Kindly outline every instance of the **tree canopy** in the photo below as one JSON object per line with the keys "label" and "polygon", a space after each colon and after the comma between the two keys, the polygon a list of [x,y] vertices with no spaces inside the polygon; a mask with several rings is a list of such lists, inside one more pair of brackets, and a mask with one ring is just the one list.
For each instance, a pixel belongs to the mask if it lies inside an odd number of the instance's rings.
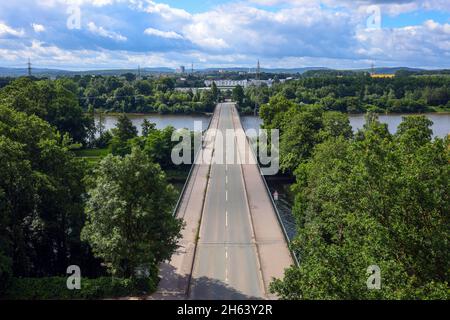
{"label": "tree canopy", "polygon": [[172,216],[172,211],[176,193],[171,185],[166,182],[165,175],[157,164],[152,163],[148,157],[138,148],[134,148],[132,153],[123,157],[110,155],[103,160],[95,171],[95,178],[92,188],[88,191],[89,199],[86,206],[87,222],[83,230],[83,238],[90,243],[96,256],[100,257],[106,262],[109,269],[114,275],[132,276],[136,267],[147,266],[154,272],[159,262],[169,258],[177,245],[181,223]]}
{"label": "tree canopy", "polygon": [[[431,139],[430,121],[420,115],[405,118],[396,134],[392,135],[373,116],[368,119],[366,127],[351,140],[343,136],[333,137],[317,145],[310,158],[299,165],[295,172],[297,182],[293,189],[296,196],[293,212],[297,222],[297,236],[291,246],[300,258],[300,266],[288,268],[283,279],[276,280],[271,286],[272,291],[287,299],[449,299],[448,279],[450,275],[449,222],[450,203],[448,194],[450,177],[449,162],[449,139]],[[365,271],[373,264],[381,268],[381,290],[368,290],[366,284],[368,276]]]}

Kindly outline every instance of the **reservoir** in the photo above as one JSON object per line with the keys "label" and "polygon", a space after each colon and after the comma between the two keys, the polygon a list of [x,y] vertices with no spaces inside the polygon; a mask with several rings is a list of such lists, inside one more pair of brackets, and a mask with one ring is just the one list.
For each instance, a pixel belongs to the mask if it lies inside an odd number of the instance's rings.
{"label": "reservoir", "polygon": [[[194,130],[194,123],[201,124],[203,130],[205,130],[209,124],[210,116],[206,115],[170,115],[151,114],[147,115],[127,115],[140,132],[142,122],[146,119],[156,124],[157,129],[162,129],[168,126],[172,126],[176,129],[186,128],[190,130]],[[277,191],[279,194],[279,199],[276,203],[278,210],[289,237],[291,240],[295,235],[295,220],[291,213],[292,199],[289,198],[287,190],[291,185],[279,181],[267,180],[271,193]],[[426,116],[434,122],[432,128],[434,136],[443,138],[450,133],[450,113],[427,113]],[[406,114],[385,114],[379,115],[379,119],[382,123],[386,123],[391,133],[395,133],[402,119]],[[257,116],[242,116],[241,120],[245,130],[252,129],[259,129],[263,121]],[[365,120],[364,114],[349,114],[350,124],[355,132],[363,127]],[[113,129],[117,123],[118,115],[106,115],[102,118],[106,129]],[[95,121],[99,120],[98,114]]]}
{"label": "reservoir", "polygon": [[[209,123],[210,116],[198,114],[196,115],[172,115],[151,114],[147,115],[127,115],[140,132],[142,122],[146,119],[156,124],[157,129],[162,129],[170,125],[177,129],[186,128],[190,130],[194,130],[194,122],[200,122],[204,131]],[[432,129],[434,136],[443,138],[450,133],[450,113],[427,113],[425,114],[433,123]],[[379,116],[380,122],[388,124],[389,132],[395,133],[404,116],[408,116],[408,114],[384,114]],[[259,129],[263,121],[257,116],[242,116],[241,119],[245,130],[250,129]],[[349,114],[350,124],[355,132],[363,127],[365,120],[365,114]],[[107,130],[114,128],[117,121],[118,115],[110,115],[106,114],[103,118],[104,124]],[[96,114],[96,121],[98,122],[99,116]]]}
{"label": "reservoir", "polygon": [[[433,123],[432,129],[434,137],[439,137],[443,138],[450,133],[450,113],[424,113]],[[383,114],[379,116],[380,122],[387,124],[390,132],[394,134],[397,130],[398,125],[401,123],[403,117],[407,116],[412,114]],[[241,116],[243,126],[246,130],[251,128],[256,129],[262,124],[262,120],[257,116]],[[362,129],[365,122],[365,114],[350,114],[349,117],[350,123],[355,133],[358,129]]]}
{"label": "reservoir", "polygon": [[[176,129],[183,129],[185,128],[194,131],[194,125],[197,121],[198,125],[201,123],[202,130],[204,130],[208,127],[210,116],[206,115],[196,114],[198,115],[167,115],[155,114],[141,115],[127,114],[128,118],[132,121],[133,125],[141,132],[141,126],[145,118],[146,119],[151,122],[156,124],[156,129],[163,129],[168,126],[172,126]],[[105,128],[105,130],[109,130],[114,128],[117,122],[119,115],[107,115],[102,116]],[[99,120],[99,115],[94,116],[97,124]]]}

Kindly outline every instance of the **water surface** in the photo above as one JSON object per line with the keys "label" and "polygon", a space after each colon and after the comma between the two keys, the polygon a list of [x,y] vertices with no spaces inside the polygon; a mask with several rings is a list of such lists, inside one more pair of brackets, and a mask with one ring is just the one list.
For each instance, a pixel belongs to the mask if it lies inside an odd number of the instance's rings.
{"label": "water surface", "polygon": [[[450,134],[450,113],[424,113],[433,123],[432,129],[435,137],[440,137],[442,138],[449,134]],[[407,116],[412,114],[383,114],[379,116],[380,122],[388,124],[388,128],[390,132],[394,134],[397,130],[398,126],[401,122],[403,117]],[[255,129],[259,128],[263,121],[257,116],[242,116],[241,119],[245,130],[250,129]],[[352,126],[354,132],[362,128],[365,123],[365,114],[349,114],[350,125]]]}

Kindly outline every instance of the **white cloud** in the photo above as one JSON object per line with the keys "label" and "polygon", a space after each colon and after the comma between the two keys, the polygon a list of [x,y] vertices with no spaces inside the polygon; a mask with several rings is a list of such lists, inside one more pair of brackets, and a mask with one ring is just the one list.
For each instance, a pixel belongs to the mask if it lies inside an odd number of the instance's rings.
{"label": "white cloud", "polygon": [[92,5],[98,7],[100,7],[113,4],[116,2],[123,2],[123,0],[37,0],[38,5],[43,6],[49,7],[53,7],[57,5],[72,5],[77,6],[88,5]]}
{"label": "white cloud", "polygon": [[89,22],[87,25],[90,32],[100,36],[103,37],[109,38],[118,41],[126,41],[127,37],[113,31],[109,31],[100,26],[101,27],[97,26],[94,22]]}
{"label": "white cloud", "polygon": [[436,22],[432,20],[428,20],[421,25],[398,28],[373,30],[359,30],[356,37],[360,45],[360,53],[372,58],[382,60],[389,60],[408,65],[418,62],[432,64],[448,64],[443,57],[448,56],[450,49],[450,24],[446,23],[442,24]]}
{"label": "white cloud", "polygon": [[33,23],[32,25],[33,29],[36,33],[44,32],[46,30],[44,26],[40,24]]}
{"label": "white cloud", "polygon": [[19,37],[24,36],[25,33],[23,29],[15,29],[2,22],[0,22],[0,36],[5,35],[9,35]]}
{"label": "white cloud", "polygon": [[147,28],[144,32],[145,34],[170,39],[183,39],[183,36],[173,31],[164,31],[157,29],[151,28]]}
{"label": "white cloud", "polygon": [[[280,56],[303,55],[319,56],[332,55],[337,56],[342,55],[342,48],[348,48],[356,24],[352,24],[353,15],[333,10],[323,10],[317,5],[302,6],[279,10],[273,12],[256,8],[243,4],[221,6],[207,12],[193,15],[191,21],[185,24],[182,30],[184,37],[204,49],[216,51],[226,49],[225,53],[236,53],[259,54],[263,56],[269,56],[276,55]],[[330,51],[331,46],[334,50]]]}
{"label": "white cloud", "polygon": [[[414,21],[424,21],[436,15],[431,10],[450,11],[450,0],[231,0],[221,5],[210,6],[214,2],[209,0],[209,7],[197,13],[192,13],[155,0],[23,0],[30,14],[15,15],[17,5],[12,1],[0,1],[0,62],[18,60],[30,55],[37,64],[53,65],[59,63],[64,67],[77,63],[104,66],[110,58],[115,66],[139,64],[146,65],[146,57],[151,56],[156,65],[184,65],[192,62],[204,66],[254,65],[258,57],[265,66],[295,67],[300,66],[328,66],[341,68],[369,66],[373,59],[377,65],[392,65],[450,67],[450,24],[431,20],[419,25]],[[404,18],[399,23],[405,27],[366,31],[367,5],[380,4],[382,16],[395,16],[407,12],[413,12],[418,18],[409,24]],[[80,32],[66,29],[66,8],[69,3],[81,4],[83,26]],[[31,25],[35,32],[47,31],[39,39],[46,39],[47,43],[34,43],[35,48],[29,47],[37,33],[24,33]],[[90,36],[89,33],[112,40],[108,41]],[[32,21],[46,22],[42,28]],[[18,46],[29,46],[20,51]],[[29,53],[36,49],[34,58]],[[36,19],[49,16],[48,20]],[[72,48],[82,48],[76,52]],[[53,62],[51,55],[56,57]]]}
{"label": "white cloud", "polygon": [[147,5],[145,9],[146,12],[159,15],[165,19],[168,20],[176,20],[178,19],[187,20],[191,18],[191,14],[186,11],[182,9],[175,8],[163,3],[157,3],[153,1],[147,1]]}

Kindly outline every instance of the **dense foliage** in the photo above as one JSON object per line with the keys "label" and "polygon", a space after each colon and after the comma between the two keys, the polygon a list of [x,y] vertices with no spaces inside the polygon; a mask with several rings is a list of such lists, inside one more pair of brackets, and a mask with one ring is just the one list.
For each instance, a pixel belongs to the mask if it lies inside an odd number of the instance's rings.
{"label": "dense foliage", "polygon": [[120,77],[112,76],[106,77],[98,76],[94,77],[90,76],[78,76],[73,79],[78,87],[78,97],[80,100],[80,104],[86,111],[90,108],[119,112],[160,113],[187,113],[212,112],[215,105],[214,101],[218,98],[209,90],[195,91],[189,90],[186,92],[175,90],[176,83],[174,78],[168,77],[135,79],[135,77]]}
{"label": "dense foliage", "polygon": [[270,99],[269,103],[261,107],[260,111],[260,115],[264,122],[264,128],[269,129],[278,129],[280,132],[280,169],[285,172],[292,173],[297,167],[301,163],[309,158],[315,146],[329,138],[334,137],[343,136],[347,138],[352,136],[352,129],[350,125],[348,117],[344,114],[339,112],[327,112],[317,105],[299,106],[282,96],[276,95]]}
{"label": "dense foliage", "polygon": [[[149,290],[155,288],[157,277],[157,264],[168,257],[175,248],[180,225],[171,215],[175,194],[172,186],[168,184],[158,162],[169,163],[172,127],[165,130],[156,130],[153,123],[145,123],[145,137],[136,137],[137,131],[125,116],[112,133],[105,132],[100,137],[107,147],[118,139],[127,149],[121,155],[127,155],[134,145],[144,146],[123,159],[120,155],[107,157],[101,164],[88,162],[76,154],[107,154],[109,149],[72,151],[80,147],[72,141],[84,142],[90,129],[90,118],[85,115],[74,94],[75,83],[65,79],[53,81],[27,79],[23,78],[12,82],[0,91],[0,298],[91,298],[136,293],[138,288],[133,267],[145,265]],[[71,292],[62,286],[61,282],[69,265],[79,265],[86,285],[80,292]],[[96,232],[100,232],[102,224],[119,228],[118,220],[114,220],[114,212],[120,217],[124,227],[120,244],[111,254],[109,239],[102,239]],[[106,275],[105,266],[124,279],[87,279]],[[126,236],[132,225],[142,228]],[[114,254],[121,255],[129,260],[111,258]],[[120,200],[116,201],[113,191],[119,191]],[[85,239],[80,239],[83,227]],[[112,231],[108,236],[118,235]]]}
{"label": "dense foliage", "polygon": [[145,294],[154,291],[156,287],[155,279],[147,278],[126,278],[126,279],[106,277],[101,277],[93,279],[85,278],[81,280],[81,290],[67,290],[66,284],[67,278],[61,277],[44,277],[42,278],[19,278],[14,281],[8,289],[4,296],[7,300],[60,300],[83,299],[100,299],[127,296],[136,296]]}
{"label": "dense foliage", "polygon": [[136,79],[133,74],[119,76],[76,76],[72,78],[62,78],[54,80],[31,78],[20,78],[13,80],[4,78],[4,87],[0,89],[0,103],[16,110],[40,117],[54,126],[62,133],[68,133],[75,142],[90,146],[100,146],[104,138],[102,129],[95,125],[94,118],[95,112],[111,112],[170,113],[195,113],[212,112],[220,94],[215,85],[211,90],[191,91],[178,91],[175,87],[176,83],[174,78],[169,77]]}
{"label": "dense foliage", "polygon": [[76,84],[72,81],[68,79],[61,79],[53,81],[47,80],[41,80],[37,81],[29,78],[19,78],[0,90],[0,104],[4,105],[19,111],[24,112],[29,115],[35,115],[45,120],[58,129],[61,133],[69,133],[72,139],[77,142],[84,143],[87,139],[90,131],[94,130],[94,120],[84,113],[83,109],[79,105],[77,94],[78,89]]}
{"label": "dense foliage", "polygon": [[0,105],[0,258],[0,278],[7,274],[18,276],[44,276],[65,273],[67,266],[75,263],[96,275],[95,264],[88,246],[80,241],[79,235],[84,222],[83,203],[84,186],[81,182],[84,175],[84,164],[69,151],[70,140],[53,129],[48,123],[34,115],[28,115]]}
{"label": "dense foliage", "polygon": [[325,110],[352,113],[363,113],[368,111],[377,112],[385,112],[418,113],[427,111],[450,110],[450,77],[446,75],[407,75],[399,74],[393,78],[373,78],[366,73],[354,75],[350,74],[341,76],[331,75],[325,75],[314,77],[303,76],[299,79],[277,84],[270,88],[264,87],[259,88],[255,87],[248,88],[242,106],[246,108],[252,108],[266,104],[270,97],[279,95],[297,104],[316,104],[322,106]]}
{"label": "dense foliage", "polygon": [[131,154],[124,157],[110,155],[101,161],[94,173],[93,187],[89,191],[89,198],[86,208],[88,220],[83,230],[83,238],[90,243],[96,256],[101,257],[111,272],[115,275],[129,277],[133,275],[136,267],[148,266],[151,272],[155,273],[155,267],[162,261],[169,258],[172,252],[176,249],[181,223],[172,216],[172,210],[176,195],[172,186],[168,185],[164,174],[158,164],[153,164],[145,154],[138,148],[134,148]]}
{"label": "dense foliage", "polygon": [[[300,266],[287,269],[284,278],[274,281],[270,287],[273,292],[286,299],[448,299],[450,295],[449,285],[450,255],[449,219],[450,205],[448,192],[450,177],[449,157],[450,143],[448,138],[432,140],[431,121],[422,116],[406,116],[395,135],[391,135],[384,124],[379,123],[375,115],[369,114],[365,128],[355,135],[351,133],[347,117],[343,114],[323,111],[323,107],[317,105],[301,106],[284,97],[276,95],[269,104],[261,108],[261,114],[266,128],[280,128],[280,164],[285,171],[295,172],[296,182],[293,189],[296,198],[293,211],[297,224],[297,235],[291,246],[300,259]],[[368,290],[366,269],[374,264],[381,268],[382,290]]]}

